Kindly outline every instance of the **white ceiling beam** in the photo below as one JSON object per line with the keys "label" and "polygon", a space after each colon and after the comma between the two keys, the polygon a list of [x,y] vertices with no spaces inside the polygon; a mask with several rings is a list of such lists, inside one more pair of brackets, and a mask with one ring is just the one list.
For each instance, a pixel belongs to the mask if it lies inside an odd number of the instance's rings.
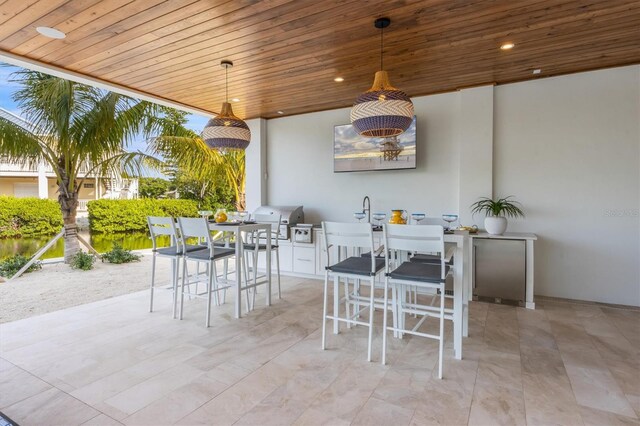
{"label": "white ceiling beam", "polygon": [[0,50],[0,62],[4,62],[13,65],[44,73],[69,80],[99,88],[142,100],[173,108],[193,114],[208,116],[216,115],[218,113],[194,107],[153,95],[134,89],[130,88],[72,71],[59,67],[4,51]]}

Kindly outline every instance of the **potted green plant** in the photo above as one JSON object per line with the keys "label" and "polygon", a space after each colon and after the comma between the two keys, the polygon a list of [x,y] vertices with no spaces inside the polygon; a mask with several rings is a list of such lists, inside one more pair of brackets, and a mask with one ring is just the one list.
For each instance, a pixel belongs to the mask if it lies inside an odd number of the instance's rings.
{"label": "potted green plant", "polygon": [[485,228],[489,234],[496,235],[501,235],[506,231],[507,225],[507,217],[524,217],[524,213],[521,208],[519,202],[510,199],[514,196],[510,196],[501,198],[495,200],[487,197],[483,197],[471,205],[471,210],[473,214],[478,213],[484,213],[486,217],[484,222]]}

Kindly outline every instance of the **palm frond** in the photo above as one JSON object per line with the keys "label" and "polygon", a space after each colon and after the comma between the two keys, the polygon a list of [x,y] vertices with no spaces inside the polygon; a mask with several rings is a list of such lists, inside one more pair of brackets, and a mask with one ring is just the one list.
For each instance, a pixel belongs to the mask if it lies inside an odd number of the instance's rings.
{"label": "palm frond", "polygon": [[504,216],[516,218],[525,216],[520,204],[518,201],[512,200],[513,196],[506,196],[508,197],[499,198],[495,200],[487,197],[482,197],[477,201],[471,205],[471,211],[473,214],[478,213],[483,213],[489,216]]}
{"label": "palm frond", "polygon": [[122,152],[104,159],[97,163],[93,163],[94,165],[86,175],[112,176],[135,177],[141,177],[149,174],[153,171],[161,170],[167,165],[164,161],[155,157],[139,151],[134,152]]}
{"label": "palm frond", "polygon": [[16,124],[0,116],[0,155],[6,156],[9,160],[17,164],[33,166],[37,165],[40,161],[45,161],[53,167],[56,165],[56,159],[54,153],[47,147],[46,142],[43,138]]}

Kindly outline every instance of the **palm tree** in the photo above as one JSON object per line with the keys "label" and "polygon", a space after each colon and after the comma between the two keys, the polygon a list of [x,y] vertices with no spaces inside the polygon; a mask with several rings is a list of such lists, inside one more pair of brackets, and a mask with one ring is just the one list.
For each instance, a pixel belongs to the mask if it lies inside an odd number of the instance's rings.
{"label": "palm tree", "polygon": [[246,208],[246,199],[245,186],[246,182],[245,161],[245,151],[231,151],[226,153],[221,154],[222,158],[222,167],[226,175],[228,184],[234,189],[236,200],[236,209],[243,212]]}
{"label": "palm tree", "polygon": [[163,128],[163,134],[150,138],[149,153],[171,159],[174,168],[200,181],[229,185],[234,190],[236,209],[241,212],[246,209],[245,196],[245,184],[246,180],[245,165],[245,152],[232,150],[227,152],[222,152],[208,148],[199,135],[185,127],[185,113],[175,110],[166,117],[167,123]]}
{"label": "palm tree", "polygon": [[[36,130],[31,132],[0,117],[0,154],[19,164],[35,165],[41,162],[48,164],[57,176],[58,197],[64,225],[65,259],[67,264],[80,249],[77,237],[76,215],[78,206],[78,194],[84,180],[80,175],[80,170],[89,170],[85,175],[111,176],[115,175],[138,176],[148,167],[160,167],[162,162],[150,154],[139,152],[128,152],[124,150],[139,133],[145,135],[172,133],[174,124],[167,108],[143,101],[30,70],[20,70],[12,75],[12,81],[19,83],[22,87],[12,96]],[[178,157],[184,161],[185,152],[178,152]],[[172,148],[165,145],[164,152],[172,153]]]}

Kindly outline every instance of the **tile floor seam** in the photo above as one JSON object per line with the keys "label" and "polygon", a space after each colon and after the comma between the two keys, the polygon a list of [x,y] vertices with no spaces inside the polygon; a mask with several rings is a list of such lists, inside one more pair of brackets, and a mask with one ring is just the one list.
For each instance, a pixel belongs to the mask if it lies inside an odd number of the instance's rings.
{"label": "tile floor seam", "polygon": [[[120,373],[137,365],[142,363],[147,362],[151,359],[167,352],[171,351],[175,349],[175,347],[168,347],[168,348],[136,363],[132,365],[126,366],[119,370],[114,371],[105,377],[107,377],[111,375]],[[227,342],[233,339],[238,337],[234,335],[230,335],[229,337],[222,340],[218,342],[213,346],[209,348],[206,348],[206,350],[210,350],[216,346]],[[273,320],[287,313],[285,311],[281,314],[276,316],[259,323],[255,325],[255,327],[259,326],[271,320]],[[164,370],[152,375],[139,382],[138,384],[142,383],[155,377],[160,374],[164,373],[167,370]],[[104,377],[102,377],[93,381],[82,386],[83,387],[88,386],[94,383],[104,379]],[[112,396],[115,396],[127,390],[126,389],[120,392]],[[188,344],[188,342],[183,342],[184,344]],[[203,373],[207,373],[204,370]],[[181,363],[177,363],[177,365]],[[132,413],[132,415],[136,413]]]}
{"label": "tile floor seam", "polygon": [[[559,345],[557,350],[560,356],[560,360],[562,361],[562,366],[569,385],[571,392],[571,397],[573,401],[578,409],[578,414],[583,424],[585,423],[581,413],[579,409],[580,405],[577,400],[575,391],[573,388],[573,384],[569,375],[567,371],[565,362],[562,358],[562,352]],[[586,331],[586,330],[581,322],[578,326],[584,333],[590,337],[590,343],[591,341],[591,337]],[[552,329],[552,335],[553,333],[553,327]],[[601,355],[598,350],[598,354]],[[555,340],[555,334],[554,337]]]}
{"label": "tile floor seam", "polygon": [[[3,358],[1,358],[5,361],[13,365],[14,367],[19,369],[38,380],[39,380],[56,389],[64,393],[68,394],[68,393],[46,380],[17,365],[10,361]],[[33,395],[28,396],[19,400],[14,401],[9,405],[5,407],[0,407],[0,408],[5,409],[10,406],[17,404],[26,400],[49,390],[48,388],[47,390],[39,392]],[[90,407],[95,409],[94,407],[81,401],[84,404]],[[76,399],[78,398],[73,398]]]}

